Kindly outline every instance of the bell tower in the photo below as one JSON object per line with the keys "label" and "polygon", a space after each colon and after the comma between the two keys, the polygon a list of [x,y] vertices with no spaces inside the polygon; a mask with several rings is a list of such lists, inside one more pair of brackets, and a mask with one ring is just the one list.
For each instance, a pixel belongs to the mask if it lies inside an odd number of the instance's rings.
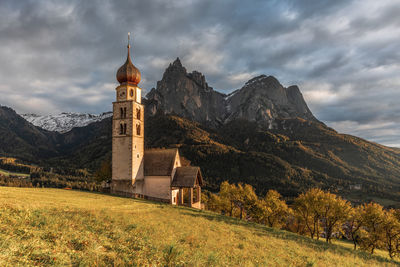
{"label": "bell tower", "polygon": [[140,72],[133,64],[130,57],[130,34],[128,33],[128,48],[126,61],[117,71],[116,77],[120,85],[116,87],[116,100],[113,104],[112,139],[112,174],[111,193],[126,196],[133,196],[137,194],[142,194],[143,190],[144,172],[143,160],[144,148],[144,108],[141,102],[141,89],[138,85],[141,78]]}

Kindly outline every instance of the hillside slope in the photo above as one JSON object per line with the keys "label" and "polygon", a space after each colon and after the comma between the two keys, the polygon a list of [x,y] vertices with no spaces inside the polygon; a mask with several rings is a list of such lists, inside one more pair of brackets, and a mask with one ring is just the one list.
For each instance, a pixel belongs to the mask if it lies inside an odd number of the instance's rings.
{"label": "hillside slope", "polygon": [[[233,120],[217,130],[205,127],[200,124],[176,116],[158,115],[146,118],[145,127],[145,146],[149,148],[154,147],[179,147],[181,154],[194,164],[201,167],[207,184],[206,189],[216,190],[222,181],[241,182],[253,185],[259,194],[263,194],[270,188],[276,189],[285,196],[290,198],[311,187],[321,187],[337,193],[355,202],[385,199],[391,200],[382,204],[393,205],[400,201],[398,194],[400,181],[400,150],[385,147],[353,136],[340,134],[320,123],[298,119],[276,120],[277,129],[266,131],[255,123],[244,120]],[[60,162],[71,167],[85,168],[98,166],[101,161],[111,157],[111,120],[107,119],[99,123],[94,123],[86,127],[75,129],[66,135],[64,155],[44,162],[55,164]],[[361,189],[353,189],[357,184],[361,184]]]}
{"label": "hillside slope", "polygon": [[47,131],[36,127],[18,115],[15,111],[8,107],[0,106],[0,155],[9,156],[32,161],[39,158],[43,159],[56,156],[58,152],[54,144],[58,142],[60,135],[57,133]]}
{"label": "hillside slope", "polygon": [[[291,198],[311,187],[319,187],[330,190],[341,195],[354,202],[375,200],[386,206],[400,206],[400,151],[363,140],[352,136],[340,134],[320,123],[298,119],[275,119],[275,130],[265,130],[256,123],[245,120],[234,120],[217,129],[207,127],[180,117],[159,114],[145,118],[145,147],[179,147],[181,154],[194,164],[200,166],[206,181],[206,189],[217,190],[222,181],[247,183],[253,185],[259,194],[263,194],[269,189],[276,189],[286,197]],[[64,167],[95,170],[103,161],[111,159],[111,118],[61,134],[38,129],[21,118],[10,109],[2,108],[8,115],[0,119],[0,135],[6,137],[0,141],[1,154],[11,155],[49,167]],[[18,135],[13,143],[6,138]],[[361,188],[354,187],[361,184]]]}
{"label": "hillside slope", "polygon": [[227,266],[354,266],[389,266],[399,264],[381,255],[372,256],[364,252],[356,251],[341,244],[328,244],[287,232],[245,222],[208,212],[176,207],[164,204],[98,194],[54,189],[28,189],[0,187],[0,234],[0,265],[90,265],[143,265]]}
{"label": "hillside slope", "polygon": [[[201,166],[209,187],[214,188],[225,179],[231,182],[244,182],[253,185],[259,193],[264,194],[269,188],[274,188],[286,196],[294,196],[311,187],[321,187],[338,193],[355,202],[385,198],[394,201],[400,201],[398,194],[400,182],[400,154],[398,150],[385,147],[353,136],[340,134],[323,124],[298,119],[276,120],[278,129],[267,131],[253,123],[245,120],[234,120],[218,130],[212,130],[205,128],[200,125],[178,117],[160,115],[148,119],[146,131],[147,147],[180,147],[181,153],[195,164]],[[355,184],[361,184],[361,189],[353,189]]]}
{"label": "hillside slope", "polygon": [[99,167],[102,162],[107,159],[111,159],[111,144],[112,138],[111,133],[112,117],[109,117],[101,121],[92,123],[84,127],[77,127],[66,133],[62,134],[62,137],[56,146],[59,152],[59,156],[51,158],[41,162],[42,164],[50,166],[61,166],[73,168],[87,168],[93,170]]}

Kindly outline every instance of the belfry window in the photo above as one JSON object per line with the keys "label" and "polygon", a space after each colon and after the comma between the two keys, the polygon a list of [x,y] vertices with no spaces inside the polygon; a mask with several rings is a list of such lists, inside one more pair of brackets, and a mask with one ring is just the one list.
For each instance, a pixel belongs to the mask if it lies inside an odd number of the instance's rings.
{"label": "belfry window", "polygon": [[127,130],[127,124],[125,123],[121,123],[120,126],[120,135],[122,135],[126,134]]}
{"label": "belfry window", "polygon": [[141,132],[141,128],[140,124],[137,124],[136,127],[136,131],[137,135],[139,135],[140,137]]}
{"label": "belfry window", "polygon": [[122,108],[121,106],[120,111],[120,117],[121,119],[125,119],[127,116],[126,117],[127,112],[127,108],[126,107]]}
{"label": "belfry window", "polygon": [[141,118],[141,109],[139,108],[136,109],[136,115],[138,116],[136,116],[139,121]]}

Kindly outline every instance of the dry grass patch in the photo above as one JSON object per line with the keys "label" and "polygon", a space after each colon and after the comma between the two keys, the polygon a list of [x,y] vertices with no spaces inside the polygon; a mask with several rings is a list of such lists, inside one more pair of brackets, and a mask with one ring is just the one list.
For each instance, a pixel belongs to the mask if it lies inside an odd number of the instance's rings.
{"label": "dry grass patch", "polygon": [[331,245],[309,239],[295,234],[241,221],[209,212],[200,211],[145,201],[99,194],[57,189],[16,188],[0,187],[0,265],[71,265],[75,266],[112,265],[120,266],[129,265],[184,266],[264,266],[268,265],[293,266],[390,266],[399,264],[383,256],[372,256],[359,250],[355,252],[345,244],[340,243]]}

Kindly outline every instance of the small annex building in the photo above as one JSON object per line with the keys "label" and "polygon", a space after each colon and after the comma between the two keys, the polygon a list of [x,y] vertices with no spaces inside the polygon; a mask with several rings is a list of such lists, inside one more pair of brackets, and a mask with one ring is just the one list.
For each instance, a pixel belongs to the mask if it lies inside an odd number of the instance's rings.
{"label": "small annex building", "polygon": [[128,41],[128,53],[126,61],[117,71],[117,79],[120,84],[116,89],[116,100],[113,104],[112,141],[112,170],[111,193],[122,196],[139,197],[169,203],[175,205],[183,205],[201,209],[201,187],[203,183],[202,175],[199,167],[193,166],[181,157],[177,148],[169,149],[144,149],[144,107],[141,103],[141,90],[138,86],[141,76],[140,72],[133,64],[130,57],[130,46]]}
{"label": "small annex building", "polygon": [[147,198],[157,200],[166,200],[174,205],[183,205],[201,209],[201,188],[203,181],[199,167],[191,166],[182,166],[181,162],[182,162],[178,149],[153,149],[145,150],[144,155],[144,193]]}

